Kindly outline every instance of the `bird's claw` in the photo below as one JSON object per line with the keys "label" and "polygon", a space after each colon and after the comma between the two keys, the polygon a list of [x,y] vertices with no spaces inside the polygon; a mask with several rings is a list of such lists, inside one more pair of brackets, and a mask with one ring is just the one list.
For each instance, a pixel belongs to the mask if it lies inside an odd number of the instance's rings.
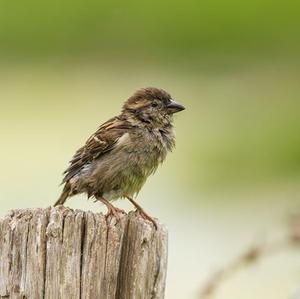
{"label": "bird's claw", "polygon": [[136,211],[140,214],[142,218],[151,222],[154,226],[156,230],[158,229],[158,225],[156,221],[149,215],[143,210],[141,209],[136,209]]}
{"label": "bird's claw", "polygon": [[119,222],[121,219],[120,214],[122,215],[126,215],[127,213],[123,210],[116,207],[110,206],[112,207],[108,207],[108,211],[105,215],[105,218],[108,219],[110,217],[115,217]]}

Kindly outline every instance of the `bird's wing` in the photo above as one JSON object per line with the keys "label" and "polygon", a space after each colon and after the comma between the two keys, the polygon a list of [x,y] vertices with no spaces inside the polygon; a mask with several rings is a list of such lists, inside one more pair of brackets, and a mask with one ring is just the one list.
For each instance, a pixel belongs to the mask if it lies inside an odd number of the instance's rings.
{"label": "bird's wing", "polygon": [[65,172],[64,171],[65,176],[62,183],[64,183],[68,181],[82,170],[83,167],[87,164],[98,158],[105,153],[106,153],[113,149],[115,145],[121,136],[131,127],[129,123],[119,117],[115,117],[102,124],[99,128],[86,142],[86,144],[77,151],[71,160],[69,166]]}

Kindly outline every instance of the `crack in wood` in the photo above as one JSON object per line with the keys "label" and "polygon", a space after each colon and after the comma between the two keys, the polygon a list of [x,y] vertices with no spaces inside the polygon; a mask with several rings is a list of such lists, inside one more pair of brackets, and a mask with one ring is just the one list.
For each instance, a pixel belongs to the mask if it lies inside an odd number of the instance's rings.
{"label": "crack in wood", "polygon": [[56,208],[15,210],[7,216],[0,220],[0,298],[19,299],[151,299],[164,299],[167,259],[167,231],[160,223],[157,230],[147,221],[141,218],[138,213],[132,212],[125,216],[125,214],[118,223],[107,221],[102,214],[69,209],[61,206]]}

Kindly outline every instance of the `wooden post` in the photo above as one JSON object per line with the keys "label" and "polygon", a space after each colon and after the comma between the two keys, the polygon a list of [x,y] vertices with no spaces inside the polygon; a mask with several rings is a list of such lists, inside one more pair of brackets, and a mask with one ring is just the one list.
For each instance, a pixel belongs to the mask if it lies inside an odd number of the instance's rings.
{"label": "wooden post", "polygon": [[61,206],[56,208],[15,210],[7,216],[0,220],[0,298],[19,299],[146,299],[164,299],[164,294],[167,263],[167,231],[160,223],[157,230],[147,221],[141,218],[138,213],[132,212],[122,218],[118,223],[113,219],[108,223],[102,214],[73,210]]}

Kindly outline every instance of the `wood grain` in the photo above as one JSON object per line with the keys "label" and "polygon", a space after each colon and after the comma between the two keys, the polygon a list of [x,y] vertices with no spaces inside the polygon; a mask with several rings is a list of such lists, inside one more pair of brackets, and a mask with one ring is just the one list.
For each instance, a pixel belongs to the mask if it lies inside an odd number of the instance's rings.
{"label": "wood grain", "polygon": [[0,220],[0,298],[21,299],[144,299],[160,299],[164,298],[167,263],[167,230],[159,223],[157,231],[151,223],[143,219],[136,211],[122,217],[118,223],[115,219],[106,220],[103,214],[74,210],[60,206],[55,208],[15,210]]}

